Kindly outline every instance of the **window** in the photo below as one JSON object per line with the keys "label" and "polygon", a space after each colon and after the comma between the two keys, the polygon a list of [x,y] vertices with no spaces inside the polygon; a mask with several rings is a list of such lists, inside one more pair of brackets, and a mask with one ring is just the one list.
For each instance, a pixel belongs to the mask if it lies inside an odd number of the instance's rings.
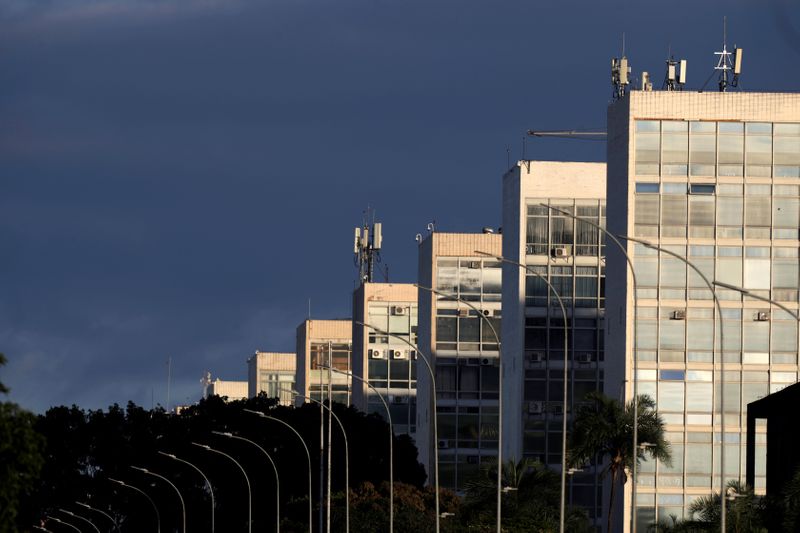
{"label": "window", "polygon": [[746,128],[745,144],[746,174],[749,177],[764,177],[768,178],[772,176],[772,124],[768,123],[747,123]]}
{"label": "window", "polygon": [[688,123],[683,121],[662,121],[662,175],[669,176],[686,176],[688,167],[688,150],[689,146],[688,127]]}
{"label": "window", "polygon": [[689,160],[690,164],[689,168],[691,176],[713,176],[717,173],[715,172],[716,156],[716,124],[712,122],[691,122],[689,144],[690,149]]}
{"label": "window", "polygon": [[646,194],[650,193],[657,194],[660,192],[660,187],[659,183],[637,182],[635,186],[635,190],[637,194]]}
{"label": "window", "polygon": [[635,144],[635,171],[637,175],[659,175],[660,170],[659,166],[660,160],[659,156],[660,148],[660,126],[659,121],[636,121]]}

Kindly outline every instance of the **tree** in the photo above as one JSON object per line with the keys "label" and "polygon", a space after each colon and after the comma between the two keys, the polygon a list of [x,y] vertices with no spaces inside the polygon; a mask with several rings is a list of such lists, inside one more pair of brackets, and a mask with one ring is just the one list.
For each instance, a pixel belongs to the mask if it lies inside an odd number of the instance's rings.
{"label": "tree", "polygon": [[[17,531],[16,520],[21,502],[34,488],[43,463],[41,452],[44,446],[43,438],[34,430],[35,416],[12,402],[0,402],[0,532],[9,533]],[[8,389],[0,382],[0,393],[8,394]],[[6,363],[6,357],[0,353],[0,367]]]}
{"label": "tree", "polygon": [[[632,401],[625,405],[598,392],[591,392],[585,397],[588,404],[580,408],[575,418],[569,446],[570,453],[569,462],[572,466],[582,466],[594,460],[606,463],[602,474],[611,476],[607,521],[607,531],[613,531],[612,520],[616,489],[618,484],[624,485],[627,481],[626,469],[631,469],[635,456],[637,463],[647,455],[669,465],[671,461],[670,447],[664,436],[664,422],[655,409],[655,402],[647,395],[638,396],[638,422],[637,449],[635,455],[633,448],[633,434],[634,406]],[[640,447],[641,443],[648,443],[648,447]]]}

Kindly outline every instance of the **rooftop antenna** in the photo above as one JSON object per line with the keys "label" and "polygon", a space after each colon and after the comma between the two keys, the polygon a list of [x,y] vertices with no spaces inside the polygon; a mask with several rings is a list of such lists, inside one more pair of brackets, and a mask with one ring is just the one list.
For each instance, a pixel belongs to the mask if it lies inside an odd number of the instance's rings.
{"label": "rooftop antenna", "polygon": [[[379,222],[374,222],[375,218],[374,210],[367,208],[362,226],[355,228],[354,237],[354,252],[356,265],[359,271],[359,278],[361,282],[372,282],[374,277],[375,263],[381,261],[380,253],[382,241],[382,224]],[[371,223],[369,222],[370,214],[372,219]]]}
{"label": "rooftop antenna", "polygon": [[[734,45],[734,49],[732,53],[727,51],[727,40],[726,17],[723,17],[723,47],[721,52],[715,52],[714,54],[719,56],[718,63],[714,70],[720,70],[719,87],[720,92],[726,92],[728,87],[738,87],[738,79],[741,72],[742,60],[742,49],[738,48]],[[733,71],[733,76],[730,82],[728,72]]]}
{"label": "rooftop antenna", "polygon": [[687,61],[683,59],[676,61],[670,53],[670,58],[666,60],[667,68],[665,79],[662,87],[668,91],[682,91],[686,82],[686,73]]}
{"label": "rooftop antenna", "polygon": [[630,83],[630,78],[631,68],[625,55],[625,32],[622,35],[622,54],[620,58],[612,58],[611,63],[611,74],[612,84],[614,88],[613,95],[613,100],[618,100],[625,96],[628,87]]}

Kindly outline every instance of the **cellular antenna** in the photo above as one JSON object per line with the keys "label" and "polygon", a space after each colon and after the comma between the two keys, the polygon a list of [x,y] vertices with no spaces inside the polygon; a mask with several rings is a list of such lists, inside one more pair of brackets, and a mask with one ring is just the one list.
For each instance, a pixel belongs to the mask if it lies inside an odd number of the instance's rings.
{"label": "cellular antenna", "polygon": [[[361,282],[373,282],[375,263],[381,261],[380,253],[382,242],[382,224],[379,222],[374,222],[374,211],[368,208],[365,213],[365,217],[361,227],[356,227],[354,233],[354,252],[356,265],[359,271],[359,278]],[[372,215],[372,223],[369,222],[370,214]]]}
{"label": "cellular antenna", "polygon": [[686,71],[687,61],[684,59],[677,61],[671,56],[666,62],[667,68],[663,88],[669,91],[682,91],[686,82]]}
{"label": "cellular antenna", "polygon": [[[738,87],[739,76],[741,72],[742,62],[742,49],[735,46],[733,52],[728,52],[727,45],[726,17],[723,17],[723,46],[722,51],[713,53],[719,56],[718,64],[714,69],[720,71],[719,84],[719,88],[720,92],[726,92],[729,87]],[[729,82],[729,71],[733,71],[733,77]]]}
{"label": "cellular antenna", "polygon": [[621,99],[627,93],[630,82],[630,78],[631,68],[628,63],[628,60],[624,55],[620,58],[613,58],[611,61],[611,78],[613,89],[613,96],[614,100]]}

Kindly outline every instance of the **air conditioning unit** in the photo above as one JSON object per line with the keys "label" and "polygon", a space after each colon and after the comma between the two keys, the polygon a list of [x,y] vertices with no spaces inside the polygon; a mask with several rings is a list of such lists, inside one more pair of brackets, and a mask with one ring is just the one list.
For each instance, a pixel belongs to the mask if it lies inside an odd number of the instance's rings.
{"label": "air conditioning unit", "polygon": [[464,363],[468,366],[480,366],[481,363],[479,358],[467,358]]}
{"label": "air conditioning unit", "polygon": [[437,443],[438,448],[441,449],[448,449],[449,447],[449,440],[445,439],[439,439]]}
{"label": "air conditioning unit", "polygon": [[530,352],[529,357],[529,361],[535,363],[539,363],[545,360],[545,353],[541,351],[533,351],[535,352]]}
{"label": "air conditioning unit", "polygon": [[754,316],[754,320],[757,321],[768,321],[770,317],[769,312],[761,311],[757,312]]}
{"label": "air conditioning unit", "polygon": [[392,359],[406,359],[405,354],[403,350],[395,349],[389,351]]}
{"label": "air conditioning unit", "polygon": [[369,349],[368,351],[368,355],[370,359],[381,359],[383,358],[383,354],[381,350],[373,349]]}
{"label": "air conditioning unit", "polygon": [[591,363],[592,361],[592,354],[590,353],[581,353],[577,355],[577,361],[580,363]]}
{"label": "air conditioning unit", "polygon": [[501,317],[501,309],[496,309],[492,311],[492,316],[497,318]]}
{"label": "air conditioning unit", "polygon": [[472,269],[479,269],[481,265],[480,261],[471,261],[468,263],[468,267]]}
{"label": "air conditioning unit", "polygon": [[406,315],[406,311],[407,311],[406,307],[400,306],[394,306],[392,309],[392,314],[396,316],[399,316]]}
{"label": "air conditioning unit", "polygon": [[488,309],[484,309],[482,312],[484,316],[488,317],[492,315],[492,311]]}
{"label": "air conditioning unit", "polygon": [[458,316],[461,318],[465,318],[469,316],[469,309],[467,308],[460,308],[462,309],[458,309]]}
{"label": "air conditioning unit", "polygon": [[483,366],[490,366],[494,364],[494,360],[491,358],[485,357],[480,359],[480,364]]}
{"label": "air conditioning unit", "polygon": [[686,318],[686,311],[684,310],[675,310],[671,313],[670,318],[673,320],[685,320]]}
{"label": "air conditioning unit", "polygon": [[417,351],[415,350],[410,350],[409,354],[409,358],[412,360],[416,360],[417,358]]}
{"label": "air conditioning unit", "polygon": [[570,246],[560,246],[552,248],[552,256],[556,258],[564,258],[572,256],[572,250]]}
{"label": "air conditioning unit", "polygon": [[538,401],[530,401],[527,406],[528,410],[528,414],[542,414],[544,411],[544,402]]}

